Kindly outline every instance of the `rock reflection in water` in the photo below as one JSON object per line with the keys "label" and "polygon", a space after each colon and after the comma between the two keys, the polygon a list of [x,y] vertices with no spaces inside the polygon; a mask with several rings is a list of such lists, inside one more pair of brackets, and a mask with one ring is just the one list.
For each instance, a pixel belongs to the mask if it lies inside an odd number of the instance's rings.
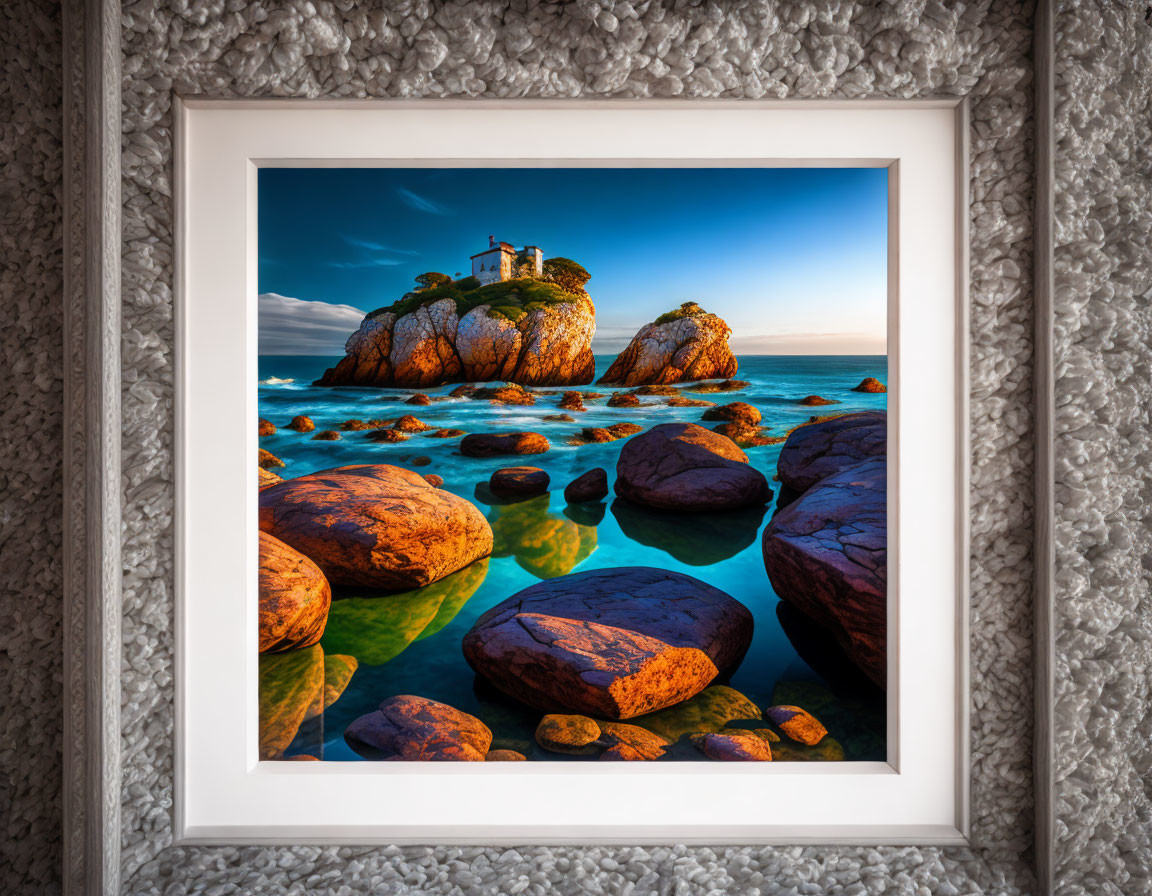
{"label": "rock reflection in water", "polygon": [[560,514],[549,512],[549,495],[544,495],[519,503],[494,506],[490,517],[494,538],[493,557],[513,556],[523,569],[541,579],[553,578],[567,574],[593,553],[597,546],[597,533],[595,527],[582,525]]}
{"label": "rock reflection in water", "polygon": [[449,623],[484,581],[488,566],[488,558],[483,558],[426,587],[407,592],[366,597],[344,597],[333,601],[321,644],[329,651],[355,656],[360,663],[373,666],[385,664],[403,652],[414,641],[434,634]]}
{"label": "rock reflection in water", "polygon": [[340,655],[326,655],[320,644],[308,648],[277,654],[261,654],[259,660],[259,759],[268,760],[304,755],[322,758],[324,737],[322,721],[324,710],[336,702],[346,688],[358,665],[355,657]]}
{"label": "rock reflection in water", "polygon": [[735,555],[755,542],[766,508],[761,506],[716,513],[680,513],[650,509],[618,497],[611,505],[611,510],[624,535],[638,543],[663,550],[680,562],[695,566],[706,566],[718,563]]}

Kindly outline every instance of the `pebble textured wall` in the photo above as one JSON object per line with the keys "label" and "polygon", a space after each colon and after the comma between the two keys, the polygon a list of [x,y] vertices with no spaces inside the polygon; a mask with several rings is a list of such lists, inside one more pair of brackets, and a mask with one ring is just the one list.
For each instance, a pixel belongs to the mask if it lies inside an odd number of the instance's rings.
{"label": "pebble textured wall", "polygon": [[58,5],[47,0],[10,0],[0,5],[0,35],[7,51],[0,55],[0,569],[0,894],[43,893],[60,888],[61,771],[62,455],[62,115],[61,32]]}
{"label": "pebble textured wall", "polygon": [[1063,894],[1152,894],[1152,473],[1152,99],[1152,5],[1098,1],[1061,4],[1057,15],[1056,220],[1057,405],[1058,711],[1058,875]]}
{"label": "pebble textured wall", "polygon": [[[442,893],[789,892],[1018,892],[1029,884],[1021,857],[1030,847],[1030,445],[1031,5],[1006,2],[864,4],[856,2],[800,5],[739,2],[694,5],[650,2],[400,2],[381,5],[317,0],[254,2],[137,0],[124,6],[124,477],[125,485],[124,752],[124,877],[133,892],[307,893],[400,892]],[[263,848],[170,850],[172,683],[171,628],[172,404],[171,89],[187,93],[257,96],[838,97],[967,94],[972,97],[973,429],[978,450],[973,471],[974,831],[984,850],[588,848],[471,849]]]}

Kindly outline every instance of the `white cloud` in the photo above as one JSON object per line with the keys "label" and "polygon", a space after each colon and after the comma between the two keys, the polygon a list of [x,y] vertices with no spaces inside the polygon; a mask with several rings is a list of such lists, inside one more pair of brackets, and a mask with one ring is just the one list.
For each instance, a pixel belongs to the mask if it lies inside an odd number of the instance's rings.
{"label": "white cloud", "polygon": [[397,188],[397,192],[404,203],[415,209],[432,214],[441,215],[446,214],[448,210],[443,206],[433,201],[401,187]]}
{"label": "white cloud", "polygon": [[359,326],[366,312],[348,305],[303,300],[272,293],[258,295],[258,311],[259,353],[274,355],[339,355],[343,353],[346,340]]}

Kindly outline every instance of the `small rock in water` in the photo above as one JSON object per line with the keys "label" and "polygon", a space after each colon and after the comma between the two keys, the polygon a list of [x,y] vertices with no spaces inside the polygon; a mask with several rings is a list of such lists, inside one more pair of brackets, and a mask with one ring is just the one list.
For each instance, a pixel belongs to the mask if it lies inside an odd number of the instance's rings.
{"label": "small rock in water", "polygon": [[521,386],[516,384],[506,384],[498,387],[483,387],[475,389],[470,397],[478,399],[488,399],[493,402],[504,404],[528,406],[535,403],[534,397]]}
{"label": "small rock in water", "polygon": [[340,428],[344,431],[362,431],[375,428],[372,423],[359,419],[350,419],[342,422]]}
{"label": "small rock in water", "polygon": [[409,460],[409,465],[418,467],[425,466],[431,464],[431,458],[423,455],[414,457]]}
{"label": "small rock in water", "polygon": [[512,750],[499,749],[489,751],[484,760],[490,762],[526,761],[526,756],[519,752]]}
{"label": "small rock in water", "polygon": [[422,474],[422,478],[435,488],[439,488],[443,486],[444,481],[442,477],[436,474]]}
{"label": "small rock in water", "polygon": [[283,478],[272,472],[261,467],[258,467],[258,488],[264,488],[277,483],[283,481]]}
{"label": "small rock in water", "polygon": [[569,503],[576,503],[600,500],[608,495],[607,471],[602,468],[595,468],[574,479],[565,489],[564,494],[565,500]]}
{"label": "small rock in water", "polygon": [[824,398],[818,395],[809,395],[801,399],[798,403],[804,406],[822,406],[840,403],[839,401]]}
{"label": "small rock in water", "polygon": [[611,758],[652,760],[661,757],[671,742],[662,736],[637,725],[610,721],[597,722],[601,730],[600,743],[605,744],[611,749],[622,746],[634,754],[630,756],[619,755]]}
{"label": "small rock in water", "polygon": [[425,432],[433,428],[411,415],[403,415],[393,423],[392,428],[404,432],[410,433]]}
{"label": "small rock in water", "polygon": [[366,433],[365,437],[370,440],[377,442],[400,442],[408,439],[409,435],[394,429],[385,428],[372,430]]}
{"label": "small rock in water", "polygon": [[495,433],[471,434],[464,437],[460,444],[460,450],[463,455],[471,457],[488,457],[517,454],[535,454],[547,452],[551,446],[547,439],[538,433],[528,432],[514,432],[510,433]]}
{"label": "small rock in water", "polygon": [[[340,433],[332,430],[326,430],[315,433],[312,437],[312,440],[329,441],[335,441],[340,440]],[[373,434],[369,433],[369,437],[371,438]]]}
{"label": "small rock in water", "polygon": [[404,695],[392,697],[382,702],[377,710],[356,719],[346,730],[344,736],[348,745],[365,757],[413,761],[485,761],[493,734],[481,721],[448,705],[417,696]]}
{"label": "small rock in water", "polygon": [[311,432],[316,428],[311,418],[303,415],[299,415],[292,418],[286,428],[302,433]]}
{"label": "small rock in water", "polygon": [[432,404],[432,399],[427,394],[421,393],[416,393],[406,399],[404,403],[413,405],[426,406]]}
{"label": "small rock in water", "polygon": [[753,406],[744,402],[735,402],[712,408],[704,412],[701,419],[705,421],[719,421],[732,422],[748,426],[754,426],[761,423],[762,417],[760,410]]}
{"label": "small rock in water", "polygon": [[679,389],[670,385],[645,385],[639,387],[634,390],[634,394],[638,395],[665,396],[679,396]]}
{"label": "small rock in water", "polygon": [[268,420],[261,418],[258,422],[258,436],[262,437],[272,435],[277,431],[276,427]]}
{"label": "small rock in water", "polygon": [[737,380],[732,379],[719,382],[700,382],[684,387],[685,391],[704,394],[722,392],[739,391],[746,388],[751,384],[747,381]]}
{"label": "small rock in water", "polygon": [[681,397],[675,397],[668,400],[667,405],[671,407],[711,407],[716,406],[714,402],[701,399],[693,399]]}
{"label": "small rock in water", "polygon": [[772,753],[768,743],[758,737],[735,734],[706,733],[691,736],[692,743],[710,759],[721,761],[771,761]]}
{"label": "small rock in water", "polygon": [[886,386],[874,377],[867,377],[858,385],[853,387],[851,391],[862,393],[886,393]]}
{"label": "small rock in water", "polygon": [[284,461],[274,455],[270,452],[264,449],[259,449],[258,460],[258,466],[264,469],[276,468],[285,466]]}
{"label": "small rock in water", "polygon": [[764,713],[765,717],[780,728],[786,736],[798,742],[811,746],[819,743],[827,734],[825,727],[812,715],[800,707],[790,705],[770,706]]}
{"label": "small rock in water", "polygon": [[451,438],[463,436],[466,434],[464,430],[452,428],[446,428],[442,429],[438,429],[427,433],[428,437],[437,438]]}
{"label": "small rock in water", "polygon": [[575,418],[567,414],[559,414],[557,415],[547,415],[542,418],[544,422],[575,422]]}
{"label": "small rock in water", "polygon": [[548,490],[550,479],[548,473],[539,468],[527,466],[506,467],[496,471],[490,477],[489,488],[496,496],[533,496],[543,494]]}
{"label": "small rock in water", "polygon": [[610,397],[606,405],[613,408],[620,407],[640,407],[641,403],[638,397],[634,394],[630,392],[617,392]]}
{"label": "small rock in water", "polygon": [[558,405],[559,408],[564,410],[585,411],[586,409],[583,402],[583,395],[577,391],[566,391]]}
{"label": "small rock in water", "polygon": [[478,388],[470,384],[463,384],[456,387],[448,393],[450,397],[463,398],[472,398],[475,394]]}
{"label": "small rock in water", "polygon": [[762,435],[763,428],[734,422],[730,422],[717,425],[712,431],[730,438],[738,447],[756,447],[773,444],[777,444],[786,441],[785,437],[770,437]]}
{"label": "small rock in water", "polygon": [[543,717],[537,727],[535,734],[536,741],[543,747],[553,752],[567,753],[579,755],[596,752],[595,742],[601,737],[601,730],[597,722],[590,718],[580,715],[550,714]]}

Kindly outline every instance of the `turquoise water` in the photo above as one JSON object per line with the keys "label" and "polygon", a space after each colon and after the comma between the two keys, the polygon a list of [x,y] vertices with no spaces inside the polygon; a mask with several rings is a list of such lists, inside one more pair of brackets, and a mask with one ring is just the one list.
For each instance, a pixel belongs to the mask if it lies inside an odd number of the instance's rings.
{"label": "turquoise water", "polygon": [[[562,493],[567,482],[595,466],[607,468],[611,484],[623,441],[574,447],[565,442],[583,428],[627,421],[649,426],[666,422],[699,422],[704,408],[668,407],[660,397],[642,397],[645,408],[607,408],[606,398],[586,402],[587,412],[570,412],[576,423],[543,422],[542,417],[556,413],[562,389],[535,389],[535,406],[494,406],[486,401],[451,399],[422,407],[402,404],[413,389],[321,388],[310,385],[337,357],[262,356],[259,361],[259,413],[280,429],[259,443],[287,463],[278,473],[289,477],[350,463],[388,463],[406,466],[421,455],[431,462],[413,469],[442,476],[445,488],[476,503],[492,522],[497,542],[493,557],[419,591],[396,597],[339,591],[322,645],[326,654],[356,655],[359,665],[339,700],[304,724],[285,754],[308,753],[326,760],[360,760],[342,739],[345,726],[392,695],[413,694],[438,700],[478,716],[493,729],[499,744],[530,753],[530,759],[572,759],[532,749],[531,735],[540,714],[522,709],[478,684],[459,647],[463,636],[483,611],[545,577],[614,566],[653,566],[690,574],[734,596],[753,612],[756,630],[751,648],[729,684],[763,707],[796,692],[822,694],[825,725],[843,746],[846,760],[883,759],[884,696],[862,680],[826,640],[785,609],[783,626],[762,559],[759,536],[774,507],[704,517],[661,514],[609,498],[601,505],[566,508]],[[887,396],[850,392],[866,375],[887,383],[887,359],[882,356],[741,356],[737,378],[751,382],[743,391],[695,396],[719,404],[743,400],[761,409],[768,435],[780,435],[814,415],[886,408]],[[531,430],[545,434],[553,446],[548,453],[524,458],[467,459],[456,450],[459,439],[436,439],[417,434],[402,443],[373,443],[360,432],[342,432],[340,442],[322,442],[283,428],[295,414],[309,415],[319,429],[338,429],[344,420],[394,417],[409,412],[432,426],[478,432]],[[550,495],[516,505],[493,506],[481,485],[498,468],[520,462],[546,469],[552,479]],[[772,480],[781,445],[745,449],[751,463]],[[813,393],[842,403],[826,407],[802,407],[796,400]],[[447,395],[454,386],[423,390],[430,396]],[[597,377],[614,358],[597,357]],[[589,385],[578,388],[611,394],[611,389]],[[267,385],[269,377],[294,381]]]}

